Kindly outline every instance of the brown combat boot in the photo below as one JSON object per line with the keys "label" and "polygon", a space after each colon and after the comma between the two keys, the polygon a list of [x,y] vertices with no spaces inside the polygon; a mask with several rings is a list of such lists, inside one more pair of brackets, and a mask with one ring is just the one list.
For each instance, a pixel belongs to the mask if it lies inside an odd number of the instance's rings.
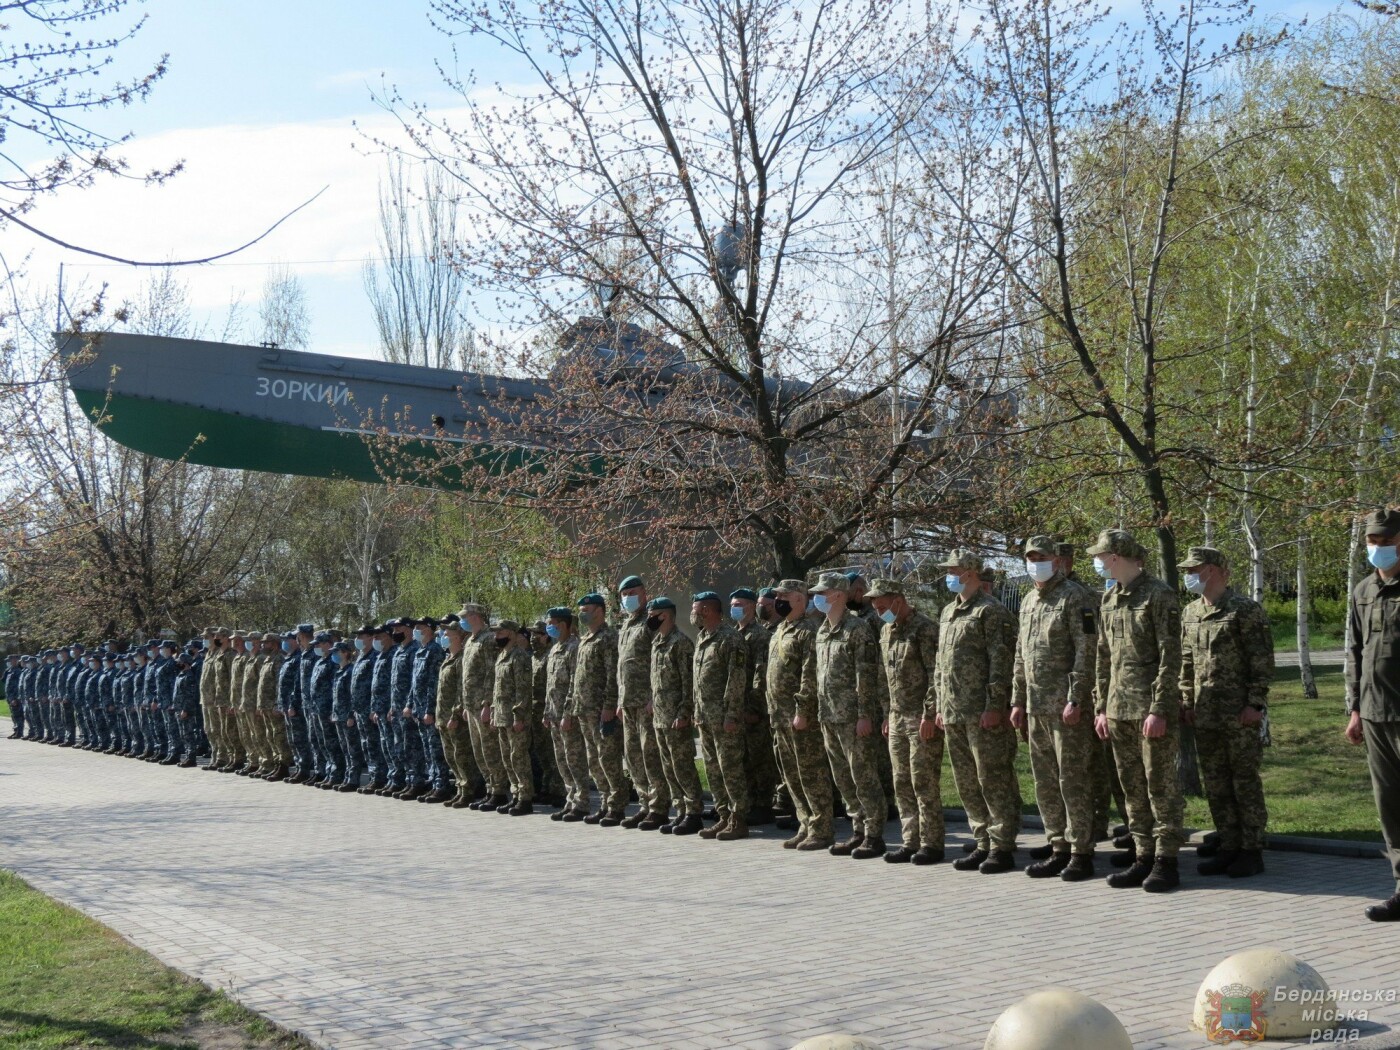
{"label": "brown combat boot", "polygon": [[719,820],[714,824],[698,832],[699,838],[711,840],[718,838],[721,832],[727,828],[732,818],[732,814],[728,816],[721,816]]}
{"label": "brown combat boot", "polygon": [[736,812],[725,827],[714,837],[720,841],[732,841],[749,837],[749,827],[745,816]]}

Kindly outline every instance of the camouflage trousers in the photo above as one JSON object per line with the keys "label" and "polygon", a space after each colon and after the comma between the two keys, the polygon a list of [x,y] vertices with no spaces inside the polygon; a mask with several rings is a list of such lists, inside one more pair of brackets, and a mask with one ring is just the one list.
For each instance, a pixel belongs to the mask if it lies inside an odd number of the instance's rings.
{"label": "camouflage trousers", "polygon": [[1221,726],[1196,725],[1196,744],[1203,784],[1215,827],[1220,837],[1220,849],[1227,851],[1264,849],[1267,812],[1261,776],[1262,740],[1258,725],[1243,727],[1234,722]]}
{"label": "camouflage trousers", "polygon": [[255,715],[252,710],[236,708],[234,714],[240,742],[246,760],[253,768],[262,768],[263,757],[261,753],[263,740],[263,735],[255,724]]}
{"label": "camouflage trousers", "polygon": [[402,737],[400,727],[401,716],[390,712],[379,715],[380,738],[386,772],[387,783],[397,788],[406,787]]}
{"label": "camouflage trousers", "polygon": [[671,802],[671,793],[663,767],[652,717],[641,706],[618,711],[622,715],[626,767],[637,793],[642,810],[649,813],[669,813]]}
{"label": "camouflage trousers", "polygon": [[600,808],[604,811],[619,815],[624,812],[629,799],[630,786],[623,769],[623,732],[617,718],[613,719],[605,733],[598,715],[585,715],[576,719],[582,730],[590,773],[600,792]]}
{"label": "camouflage trousers", "polygon": [[[206,735],[211,749],[209,764],[215,766],[222,764],[224,759],[221,711],[210,703],[202,705]],[[119,707],[117,713],[121,718],[129,741],[134,741],[136,733],[129,708]]]}
{"label": "camouflage trousers", "polygon": [[1374,721],[1362,718],[1362,725],[1374,798],[1396,888],[1396,892],[1400,894],[1400,721]]}
{"label": "camouflage trousers", "polygon": [[891,766],[894,795],[899,813],[903,846],[916,850],[922,847],[943,849],[945,844],[945,825],[941,792],[941,777],[945,737],[940,731],[929,741],[922,740],[919,733],[920,718],[891,715],[889,722],[888,751]]}
{"label": "camouflage trousers", "polygon": [[666,726],[654,726],[664,774],[668,782],[670,797],[674,799],[681,815],[701,815],[703,811],[703,793],[695,761],[695,738],[691,728],[677,729]]}
{"label": "camouflage trousers", "polygon": [[284,771],[293,764],[293,752],[286,723],[282,714],[274,709],[261,710],[265,749],[275,767]]}
{"label": "camouflage trousers", "polygon": [[853,833],[882,840],[887,814],[887,801],[880,781],[878,751],[883,741],[875,732],[863,738],[856,735],[856,722],[824,723],[821,728],[833,778],[852,822]]}
{"label": "camouflage trousers", "polygon": [[559,766],[556,760],[551,733],[543,724],[543,701],[537,701],[534,708],[530,729],[532,762],[537,772],[537,789],[536,796],[548,801],[563,797],[567,789]]}
{"label": "camouflage trousers", "polygon": [[1113,757],[1111,740],[1100,740],[1096,740],[1097,745],[1091,757],[1091,774],[1093,782],[1094,804],[1093,826],[1095,842],[1108,836],[1112,805],[1116,804],[1121,821],[1126,825],[1127,813],[1122,787],[1119,782]]}
{"label": "camouflage trousers", "polygon": [[744,750],[744,734],[741,727],[727,733],[720,723],[700,723],[699,728],[702,753],[704,758],[706,774],[716,813],[723,819],[734,814],[746,820],[750,807],[750,801]]}
{"label": "camouflage trousers", "polygon": [[437,720],[444,761],[455,779],[459,792],[472,793],[476,785],[477,772],[470,732],[466,721],[458,715],[455,728],[449,728],[453,718]]}
{"label": "camouflage trousers", "polygon": [[337,781],[341,783],[350,783],[358,787],[363,766],[363,757],[360,752],[360,741],[358,729],[338,720],[332,724],[337,740],[337,745],[343,758]]}
{"label": "camouflage trousers", "polygon": [[466,716],[472,749],[476,764],[485,779],[487,792],[491,795],[504,796],[509,793],[509,777],[500,748],[498,737],[489,725],[482,723],[477,712],[468,711]]}
{"label": "camouflage trousers", "polygon": [[833,837],[832,783],[823,739],[815,725],[800,731],[793,729],[789,722],[783,720],[773,728],[779,768],[792,801],[795,815],[810,840],[830,843]]}
{"label": "camouflage trousers", "polygon": [[549,732],[554,751],[555,761],[564,782],[566,806],[575,809],[588,810],[590,801],[589,771],[584,737],[576,719],[570,729],[565,731],[557,721]]}
{"label": "camouflage trousers", "polygon": [[534,781],[530,756],[531,736],[527,725],[517,732],[512,726],[494,727],[499,747],[507,768],[511,793],[517,800],[532,801],[534,797]]}
{"label": "camouflage trousers", "polygon": [[1029,750],[1037,803],[1049,843],[1056,852],[1069,851],[1082,856],[1094,853],[1094,786],[1092,773],[1093,755],[1101,750],[1090,712],[1081,710],[1076,725],[1065,725],[1060,710],[1047,714],[1030,714],[1029,719]]}
{"label": "camouflage trousers", "polygon": [[754,806],[766,808],[770,806],[779,778],[773,737],[766,715],[760,715],[757,722],[745,722],[743,727],[746,773],[749,789],[749,796]]}
{"label": "camouflage trousers", "polygon": [[1004,719],[995,729],[984,729],[977,723],[946,725],[945,730],[954,780],[978,848],[985,850],[1013,851],[1020,826],[1020,793],[1015,774],[1014,763],[1018,744],[1016,732]]}
{"label": "camouflage trousers", "polygon": [[1168,719],[1168,729],[1163,737],[1150,739],[1142,736],[1143,720],[1108,719],[1109,730],[1117,772],[1124,791],[1129,825],[1138,855],[1176,857],[1183,840],[1184,801],[1177,771],[1179,744],[1179,726],[1174,716]]}

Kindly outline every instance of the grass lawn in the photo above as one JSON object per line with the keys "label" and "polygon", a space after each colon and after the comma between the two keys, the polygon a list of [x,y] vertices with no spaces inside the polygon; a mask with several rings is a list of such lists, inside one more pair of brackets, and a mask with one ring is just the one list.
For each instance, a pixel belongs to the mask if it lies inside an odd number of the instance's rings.
{"label": "grass lawn", "polygon": [[[1328,838],[1381,841],[1364,748],[1350,745],[1342,737],[1344,681],[1341,667],[1318,668],[1315,673],[1320,699],[1304,700],[1296,668],[1278,668],[1270,697],[1271,746],[1265,749],[1263,773],[1270,832]],[[1018,754],[1017,767],[1026,812],[1036,812],[1028,752],[1024,744]],[[1204,797],[1187,797],[1185,823],[1189,828],[1208,829],[1214,827]],[[946,806],[961,806],[946,755],[941,789]]]}
{"label": "grass lawn", "polygon": [[[1337,650],[1343,648],[1344,636],[1344,624],[1321,624],[1310,627],[1310,644],[1313,651]],[[1296,624],[1289,622],[1273,622],[1271,628],[1275,650],[1280,651],[1293,652],[1297,650]]]}
{"label": "grass lawn", "polygon": [[281,1031],[223,995],[167,967],[91,919],[42,895],[10,872],[0,872],[0,1047],[28,1050],[69,1047],[192,1048],[291,1050],[312,1045]]}

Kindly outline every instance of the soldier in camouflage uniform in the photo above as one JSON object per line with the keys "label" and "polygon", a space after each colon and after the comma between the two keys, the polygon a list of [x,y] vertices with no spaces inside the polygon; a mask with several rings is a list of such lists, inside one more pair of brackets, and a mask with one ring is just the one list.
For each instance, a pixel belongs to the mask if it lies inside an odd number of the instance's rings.
{"label": "soldier in camouflage uniform", "polygon": [[938,624],[911,606],[897,580],[876,578],[867,594],[881,623],[880,646],[890,697],[890,711],[881,730],[888,741],[894,791],[901,823],[902,847],[885,855],[885,862],[929,865],[944,860],[945,830],[940,782],[945,735],[937,727],[937,701],[935,679],[938,645]]}
{"label": "soldier in camouflage uniform", "polygon": [[495,663],[491,724],[497,735],[501,752],[507,764],[511,791],[510,804],[498,807],[496,812],[514,816],[533,814],[534,781],[530,760],[529,728],[533,701],[533,668],[528,649],[518,623],[512,620],[502,620],[495,626],[495,643],[498,653]]}
{"label": "soldier in camouflage uniform", "polygon": [[955,783],[965,808],[975,841],[974,851],[955,862],[954,868],[992,874],[1014,869],[1014,848],[1020,824],[1020,796],[1014,770],[1016,734],[1008,718],[1012,687],[1015,619],[1007,608],[985,591],[981,582],[982,558],[960,547],[939,564],[945,571],[945,584],[956,597],[944,606],[939,619],[939,646],[935,684],[939,711],[936,722],[945,732]]}
{"label": "soldier in camouflage uniform", "polygon": [[867,622],[845,607],[850,580],[841,572],[825,572],[812,589],[814,604],[823,617],[815,638],[818,715],[833,777],[852,821],[852,838],[829,848],[833,855],[867,859],[886,853],[883,833],[888,804],[880,780],[876,750],[885,743],[878,732],[887,714],[881,704],[879,643]]}
{"label": "soldier in camouflage uniform", "polygon": [[284,781],[290,770],[292,757],[282,717],[277,708],[282,666],[290,649],[290,638],[280,637],[273,631],[265,636],[264,651],[265,657],[255,686],[254,705],[255,726],[259,734],[264,762],[262,777],[270,781]]}
{"label": "soldier in camouflage uniform", "polygon": [[583,736],[577,719],[569,716],[568,711],[579,641],[574,633],[574,614],[568,607],[552,607],[547,612],[546,629],[553,642],[546,657],[546,689],[544,723],[550,735],[556,761],[565,785],[565,805],[550,818],[565,822],[582,821],[590,810],[590,793],[588,762]]}
{"label": "soldier in camouflage uniform", "polygon": [[466,603],[459,614],[470,635],[464,643],[460,709],[467,720],[473,759],[484,781],[484,795],[468,806],[473,810],[490,812],[509,805],[510,797],[509,775],[500,749],[499,738],[490,727],[490,710],[494,693],[496,649],[495,634],[488,625],[489,609],[483,604]]}
{"label": "soldier in camouflage uniform", "polygon": [[1205,791],[1220,842],[1215,856],[1197,865],[1200,875],[1226,874],[1237,879],[1262,873],[1267,813],[1260,770],[1263,748],[1259,727],[1265,713],[1274,668],[1272,633],[1263,607],[1230,588],[1227,561],[1218,549],[1193,546],[1179,566],[1187,590],[1200,596],[1182,611],[1181,681],[1181,721],[1196,726],[1196,744]]}
{"label": "soldier in camouflage uniform", "polygon": [[816,675],[815,630],[807,616],[808,590],[801,580],[785,579],[775,587],[774,614],[780,618],[770,643],[766,687],[769,719],[774,731],[779,768],[793,804],[798,827],[797,834],[782,843],[785,848],[806,851],[827,850],[834,842],[832,823],[832,782],[819,725]]}
{"label": "soldier in camouflage uniform", "polygon": [[751,805],[748,821],[751,826],[766,824],[773,820],[772,800],[779,779],[765,696],[766,669],[771,633],[757,618],[757,594],[749,588],[738,588],[729,595],[730,616],[745,643],[748,665],[748,686],[744,705],[743,724],[746,774]]}
{"label": "soldier in camouflage uniform", "polygon": [[669,786],[664,773],[654,725],[650,684],[650,651],[655,635],[647,626],[647,595],[642,579],[634,575],[620,581],[618,594],[624,615],[618,628],[618,689],[623,725],[625,762],[638,796],[640,807],[637,813],[621,822],[623,827],[636,828],[649,819],[658,826],[667,822],[671,801]]}
{"label": "soldier in camouflage uniform", "polygon": [[565,789],[562,775],[555,760],[552,737],[544,719],[548,672],[548,654],[552,644],[544,619],[539,619],[531,626],[528,633],[532,665],[532,714],[530,726],[531,746],[531,761],[536,773],[536,800],[547,805],[563,805]]}
{"label": "soldier in camouflage uniform", "polygon": [[[779,728],[771,723],[770,705],[765,695],[764,723],[768,726],[772,744],[774,788],[771,803],[775,826],[784,830],[794,830],[800,827],[791,795],[781,773],[781,764],[779,740]],[[767,587],[759,590],[756,605],[756,619],[767,635],[770,643],[782,618],[777,615],[775,607],[777,593],[775,588]],[[765,694],[767,672],[765,667]]]}
{"label": "soldier in camouflage uniform", "polygon": [[246,669],[252,658],[248,651],[250,636],[253,632],[242,630],[235,630],[232,635],[231,656],[229,660],[229,678],[222,708],[222,726],[225,736],[228,759],[223,771],[246,775],[247,751],[243,739],[243,728],[239,721]]}
{"label": "soldier in camouflage uniform", "polygon": [[441,737],[445,761],[452,771],[456,781],[457,789],[454,795],[443,803],[446,808],[460,809],[470,805],[473,777],[463,765],[463,756],[470,758],[470,740],[461,706],[463,665],[463,645],[466,639],[466,628],[459,615],[445,618],[442,625],[446,641],[447,654],[440,667],[434,708],[436,724]]}
{"label": "soldier in camouflage uniform", "polygon": [[584,818],[586,823],[610,827],[620,825],[624,817],[630,787],[623,771],[621,728],[617,714],[617,633],[606,621],[605,601],[600,594],[590,593],[579,599],[577,617],[582,632],[576,656],[576,663],[568,709],[569,725],[576,719],[583,733],[590,771],[601,795],[599,809]]}
{"label": "soldier in camouflage uniform", "polygon": [[744,754],[743,711],[748,681],[746,644],[721,609],[721,600],[715,591],[701,591],[692,597],[691,619],[698,632],[693,659],[693,693],[696,721],[710,789],[718,822],[698,833],[701,838],[728,841],[748,837],[749,796]]}
{"label": "soldier in camouflage uniform", "polygon": [[1026,569],[1034,584],[1020,607],[1018,645],[1014,663],[1012,721],[1017,730],[1028,726],[1030,755],[1037,801],[1052,853],[1028,867],[1027,874],[1038,879],[1059,875],[1063,881],[1081,881],[1094,877],[1094,812],[1093,755],[1101,747],[1092,722],[1099,597],[1080,584],[1065,577],[1056,564],[1056,541],[1048,535],[1035,535],[1025,543]]}
{"label": "soldier in camouflage uniform", "polygon": [[1118,888],[1142,886],[1147,892],[1167,892],[1179,886],[1177,855],[1183,840],[1184,802],[1177,772],[1180,708],[1178,694],[1181,663],[1181,615],[1176,592],[1144,570],[1146,550],[1125,530],[1104,530],[1089,551],[1100,577],[1116,581],[1102,602],[1097,653],[1095,706],[1097,735],[1111,738],[1116,768],[1126,797],[1134,849],[1114,861],[1128,869],[1109,876],[1108,883]]}
{"label": "soldier in camouflage uniform", "polygon": [[212,698],[210,713],[215,722],[219,739],[218,750],[211,760],[210,767],[221,772],[231,771],[235,745],[232,739],[229,725],[228,710],[231,685],[232,665],[235,655],[233,632],[226,628],[220,628],[218,632],[219,651],[209,662],[213,664],[211,671]]}
{"label": "soldier in camouflage uniform", "polygon": [[653,716],[660,754],[671,797],[676,800],[677,816],[656,824],[650,820],[639,826],[644,830],[658,829],[665,834],[690,835],[703,830],[703,794],[694,759],[695,749],[692,727],[695,721],[693,685],[694,643],[675,626],[676,606],[670,598],[662,596],[649,602],[647,609],[655,636],[651,652],[651,692],[653,699]]}

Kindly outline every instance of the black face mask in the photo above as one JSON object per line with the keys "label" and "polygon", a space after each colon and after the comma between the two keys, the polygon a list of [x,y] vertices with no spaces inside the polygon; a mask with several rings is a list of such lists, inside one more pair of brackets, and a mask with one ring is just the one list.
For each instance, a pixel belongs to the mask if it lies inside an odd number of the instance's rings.
{"label": "black face mask", "polygon": [[395,632],[392,637],[395,644],[401,644],[404,642],[406,635],[402,632]]}
{"label": "black face mask", "polygon": [[775,613],[780,617],[785,619],[792,611],[792,605],[788,600],[779,598],[774,600],[773,608]]}
{"label": "black face mask", "polygon": [[758,609],[758,618],[764,622],[768,622],[772,620],[774,615],[774,608],[766,605],[761,605]]}
{"label": "black face mask", "polygon": [[510,643],[510,639],[508,638],[496,638],[495,641],[496,646],[500,649],[506,648]]}
{"label": "black face mask", "polygon": [[646,622],[646,626],[649,630],[654,631],[658,630],[662,623],[662,617],[658,615],[652,615],[647,618]]}
{"label": "black face mask", "polygon": [[858,611],[863,610],[865,606],[865,602],[852,600],[848,602],[848,608],[854,611]]}

